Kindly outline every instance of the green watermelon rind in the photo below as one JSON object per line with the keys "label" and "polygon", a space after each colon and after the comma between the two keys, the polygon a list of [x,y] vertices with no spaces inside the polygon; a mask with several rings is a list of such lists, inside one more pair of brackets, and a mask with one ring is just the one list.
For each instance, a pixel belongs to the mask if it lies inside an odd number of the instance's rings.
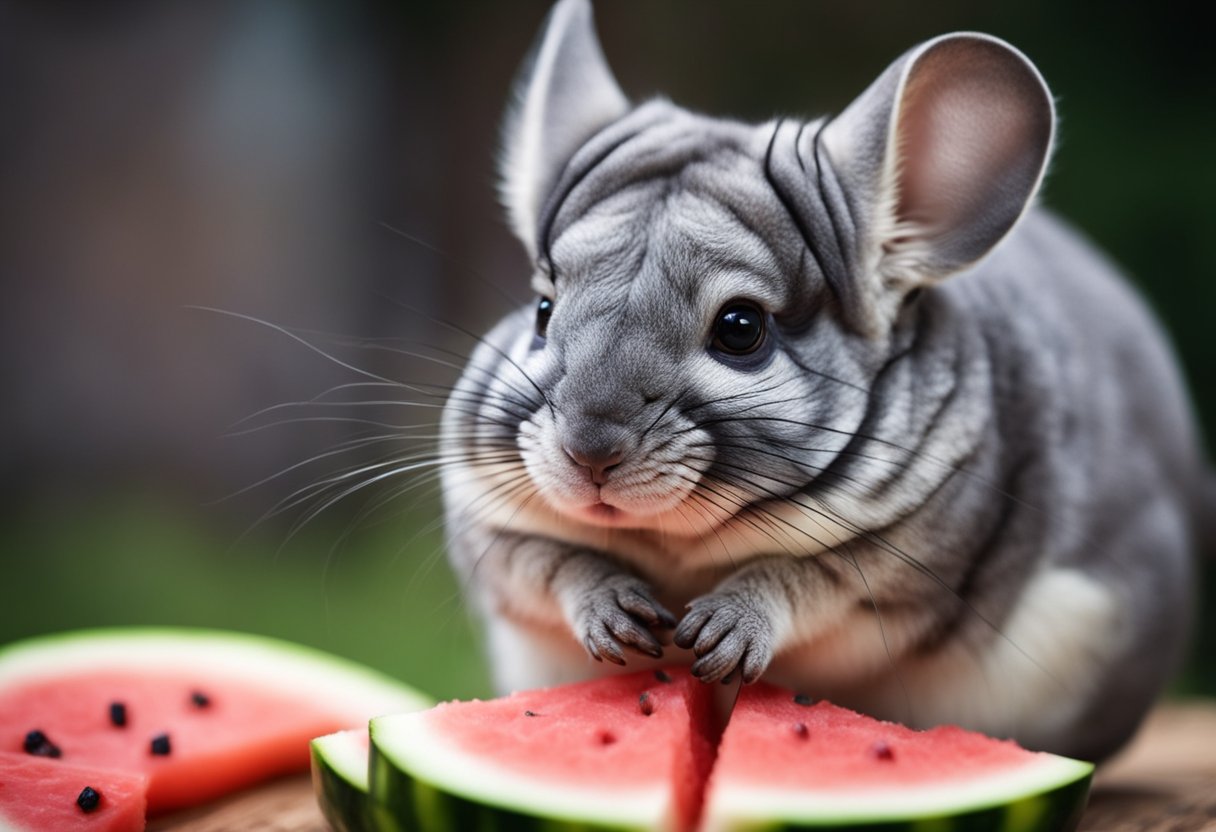
{"label": "green watermelon rind", "polygon": [[531,778],[498,767],[481,757],[464,752],[430,729],[425,714],[405,714],[380,717],[371,721],[370,791],[377,830],[450,830],[568,832],[627,832],[667,828],[671,811],[668,783],[657,783],[633,794],[599,788],[581,789],[567,783],[538,783]]}
{"label": "green watermelon rind", "polygon": [[337,832],[374,832],[379,828],[374,821],[369,800],[368,773],[369,758],[365,744],[352,741],[351,736],[361,729],[353,729],[316,738],[310,744],[312,781],[317,801],[326,819]]}
{"label": "green watermelon rind", "polygon": [[216,678],[238,679],[290,695],[298,693],[303,700],[324,705],[336,719],[348,719],[352,726],[365,724],[371,716],[430,706],[430,698],[387,675],[323,651],[265,636],[199,628],[155,628],[134,627],[80,630],[30,638],[0,647],[0,690],[29,681],[66,676],[81,672],[123,670],[189,674],[203,688],[211,672]]}
{"label": "green watermelon rind", "polygon": [[819,795],[772,788],[734,787],[714,795],[712,784],[702,832],[774,832],[833,829],[938,832],[1025,832],[1032,829],[1059,832],[1075,829],[1084,810],[1094,770],[1093,764],[1044,753],[1020,772],[1002,772],[964,784],[877,789]]}

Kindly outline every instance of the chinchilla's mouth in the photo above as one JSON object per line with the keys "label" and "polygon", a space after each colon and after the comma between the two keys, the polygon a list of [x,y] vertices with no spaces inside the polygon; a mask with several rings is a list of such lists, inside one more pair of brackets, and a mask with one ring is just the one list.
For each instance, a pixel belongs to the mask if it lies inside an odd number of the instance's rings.
{"label": "chinchilla's mouth", "polygon": [[629,514],[620,508],[605,502],[601,501],[583,508],[579,511],[583,516],[597,522],[609,522],[618,521],[625,518]]}

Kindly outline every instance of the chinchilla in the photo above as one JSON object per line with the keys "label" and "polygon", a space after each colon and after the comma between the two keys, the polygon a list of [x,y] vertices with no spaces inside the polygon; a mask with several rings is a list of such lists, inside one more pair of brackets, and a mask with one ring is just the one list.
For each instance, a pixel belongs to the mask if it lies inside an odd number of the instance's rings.
{"label": "chinchilla", "polygon": [[1196,499],[1208,474],[1177,365],[1156,322],[1106,259],[1034,201],[1051,153],[1055,122],[1052,98],[1034,65],[1010,45],[984,34],[952,33],[913,47],[835,118],[780,118],[757,125],[694,114],[660,98],[633,105],[615,83],[598,44],[588,0],[562,0],[552,10],[523,69],[504,128],[501,190],[511,225],[531,256],[536,302],[507,316],[481,341],[445,409],[441,449],[450,556],[485,624],[495,683],[503,691],[685,660],[704,682],[766,679],[882,717],[920,726],[950,722],[1076,757],[1102,759],[1129,738],[1180,659],[1188,623]]}

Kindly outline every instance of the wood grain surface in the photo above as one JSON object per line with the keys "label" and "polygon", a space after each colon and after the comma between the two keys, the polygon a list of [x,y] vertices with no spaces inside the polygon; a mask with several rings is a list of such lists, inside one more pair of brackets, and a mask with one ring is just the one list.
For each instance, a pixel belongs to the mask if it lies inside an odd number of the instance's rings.
{"label": "wood grain surface", "polygon": [[[1099,772],[1081,828],[1082,832],[1216,832],[1216,701],[1174,702],[1156,709],[1131,747]],[[329,829],[316,806],[309,778],[301,776],[281,780],[198,809],[155,820],[149,826],[150,832],[324,832]]]}

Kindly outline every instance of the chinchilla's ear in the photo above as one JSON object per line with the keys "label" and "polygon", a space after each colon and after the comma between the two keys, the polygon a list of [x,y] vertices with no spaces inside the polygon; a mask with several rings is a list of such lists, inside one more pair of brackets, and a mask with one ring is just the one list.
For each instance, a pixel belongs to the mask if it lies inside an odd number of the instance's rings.
{"label": "chinchilla's ear", "polygon": [[957,33],[935,38],[906,53],[823,131],[823,143],[858,219],[860,259],[867,271],[878,276],[884,288],[902,292],[939,279],[979,260],[1010,231],[1032,200],[1044,175],[1054,135],[1054,103],[1040,74],[1025,56],[1003,41],[983,34]]}
{"label": "chinchilla's ear", "polygon": [[565,164],[585,141],[601,128],[623,115],[630,107],[608,67],[597,39],[589,0],[561,0],[551,10],[516,79],[512,102],[503,125],[500,164],[500,195],[512,227],[532,256],[536,257],[538,217]]}

